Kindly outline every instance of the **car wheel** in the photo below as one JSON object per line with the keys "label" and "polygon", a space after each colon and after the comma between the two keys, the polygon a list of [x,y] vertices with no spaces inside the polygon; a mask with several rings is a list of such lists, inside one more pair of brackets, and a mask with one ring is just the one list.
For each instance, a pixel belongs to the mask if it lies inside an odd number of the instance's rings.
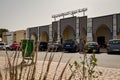
{"label": "car wheel", "polygon": [[10,50],[7,46],[6,50]]}
{"label": "car wheel", "polygon": [[100,53],[100,49],[99,51],[98,49],[96,53]]}
{"label": "car wheel", "polygon": [[111,54],[111,52],[106,52],[109,54]]}

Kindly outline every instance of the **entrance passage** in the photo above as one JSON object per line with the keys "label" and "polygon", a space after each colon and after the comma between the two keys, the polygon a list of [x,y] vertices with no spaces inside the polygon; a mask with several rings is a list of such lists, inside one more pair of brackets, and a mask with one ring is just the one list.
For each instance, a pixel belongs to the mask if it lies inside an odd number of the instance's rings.
{"label": "entrance passage", "polygon": [[71,26],[68,26],[64,29],[63,34],[63,40],[62,38],[63,42],[66,40],[70,39],[74,39],[75,38],[74,33],[75,35],[74,30]]}
{"label": "entrance passage", "polygon": [[111,39],[112,39],[112,36],[110,28],[104,24],[103,24],[99,26],[96,31],[93,37],[93,41],[99,42],[97,43],[102,47],[106,47],[106,43]]}
{"label": "entrance passage", "polygon": [[43,31],[45,32],[42,32],[42,34],[40,38],[40,41],[44,42],[48,42],[49,40],[47,32]]}
{"label": "entrance passage", "polygon": [[30,38],[32,40],[36,41],[37,38],[35,34],[32,34]]}
{"label": "entrance passage", "polygon": [[105,36],[98,36],[97,39],[97,41],[100,46],[100,47],[105,48],[106,46],[105,40]]}

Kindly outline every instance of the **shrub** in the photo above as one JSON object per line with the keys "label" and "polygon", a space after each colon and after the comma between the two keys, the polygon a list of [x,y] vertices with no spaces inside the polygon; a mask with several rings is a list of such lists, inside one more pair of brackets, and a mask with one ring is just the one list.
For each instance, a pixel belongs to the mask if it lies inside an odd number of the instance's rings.
{"label": "shrub", "polygon": [[69,64],[69,66],[75,80],[93,80],[93,78],[98,78],[101,74],[102,76],[102,72],[98,71],[95,71],[95,66],[97,66],[97,58],[96,58],[94,53],[92,54],[91,55],[89,58],[85,52],[82,52],[83,56],[83,58],[81,57],[80,56],[81,62],[74,61],[74,63],[73,64]]}

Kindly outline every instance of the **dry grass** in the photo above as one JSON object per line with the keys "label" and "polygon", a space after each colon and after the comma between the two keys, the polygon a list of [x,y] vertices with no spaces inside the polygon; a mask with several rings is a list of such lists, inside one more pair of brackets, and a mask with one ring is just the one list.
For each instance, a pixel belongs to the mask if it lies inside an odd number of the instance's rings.
{"label": "dry grass", "polygon": [[[49,52],[51,53],[49,57],[48,55],[48,51],[46,51],[46,53],[44,57],[44,61],[43,59],[41,66],[39,64],[40,68],[41,69],[38,69],[37,64],[37,59],[38,49],[38,45],[35,45],[33,49],[33,51],[30,56],[29,58],[26,58],[24,54],[27,52],[27,49],[25,49],[22,59],[20,57],[20,52],[21,52],[20,50],[16,50],[10,58],[8,51],[7,53],[7,49],[6,52],[6,66],[4,72],[0,71],[0,80],[87,80],[87,78],[82,78],[85,77],[86,73],[85,74],[84,71],[85,65],[83,64],[79,64],[83,66],[83,68],[80,67],[79,69],[82,69],[80,70],[79,71],[76,65],[74,67],[75,70],[73,71],[70,70],[72,68],[68,68],[70,67],[69,61],[70,63],[71,58],[69,59],[65,65],[61,68],[60,69],[61,65],[60,66],[62,58],[64,55],[65,54],[61,52],[61,55],[57,64],[55,68],[54,67],[54,72],[50,73],[52,72],[50,71],[55,54],[54,52]],[[77,72],[78,72],[77,74],[81,72],[82,70],[84,74],[78,75],[77,76],[81,77],[79,79],[73,76],[76,76],[76,71]],[[49,74],[53,74],[52,75],[50,78]],[[47,57],[49,58],[47,62]],[[70,75],[66,75],[66,73],[69,74]],[[70,73],[67,73],[68,71],[69,69],[69,72]],[[78,62],[77,65],[79,65]],[[27,48],[27,45],[26,46]]]}
{"label": "dry grass", "polygon": [[[37,46],[39,45],[35,45],[32,54],[31,52],[31,56],[27,59],[25,56],[25,54],[22,59],[20,57],[21,52],[20,50],[16,50],[10,58],[8,51],[6,49],[6,57],[5,57],[7,61],[6,62],[6,66],[4,71],[3,73],[5,74],[2,74],[2,71],[0,71],[0,80],[48,80],[49,79],[49,75],[48,74],[52,73],[50,72],[51,64],[52,64],[55,53],[53,52],[51,52],[50,56],[48,56],[48,52],[47,50],[42,64],[41,69],[39,72],[41,73],[38,74],[37,72],[39,71],[36,71],[37,60],[37,56],[38,50]],[[55,71],[52,77],[52,79],[49,80],[60,80],[64,79],[63,78],[63,76],[67,67],[69,63],[70,59],[68,61],[65,65],[63,69],[61,71],[60,75],[57,75],[58,69],[60,65],[63,55],[63,52],[60,57],[59,61],[55,69]],[[46,65],[46,61],[47,57],[49,57],[49,60],[48,60]],[[25,49],[24,53],[28,52],[27,51],[27,49]],[[37,77],[35,76],[38,75]],[[35,49],[36,47],[37,49]],[[21,62],[19,61],[21,60]]]}

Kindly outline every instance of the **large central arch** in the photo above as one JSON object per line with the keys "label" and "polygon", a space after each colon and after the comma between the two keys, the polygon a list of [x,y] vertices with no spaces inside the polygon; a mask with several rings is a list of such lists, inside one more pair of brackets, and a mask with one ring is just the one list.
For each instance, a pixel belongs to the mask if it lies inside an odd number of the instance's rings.
{"label": "large central arch", "polygon": [[75,33],[74,29],[70,26],[66,26],[66,27],[63,32],[62,35],[62,41],[64,42],[66,40],[71,39],[75,39]]}
{"label": "large central arch", "polygon": [[47,32],[43,31],[41,36],[40,37],[40,41],[43,42],[48,42],[49,40],[49,38]]}
{"label": "large central arch", "polygon": [[101,46],[104,46],[108,41],[108,40],[112,39],[112,34],[110,33],[112,33],[109,28],[109,27],[105,25],[100,25],[102,26],[98,27],[93,38],[93,40],[98,42]]}

